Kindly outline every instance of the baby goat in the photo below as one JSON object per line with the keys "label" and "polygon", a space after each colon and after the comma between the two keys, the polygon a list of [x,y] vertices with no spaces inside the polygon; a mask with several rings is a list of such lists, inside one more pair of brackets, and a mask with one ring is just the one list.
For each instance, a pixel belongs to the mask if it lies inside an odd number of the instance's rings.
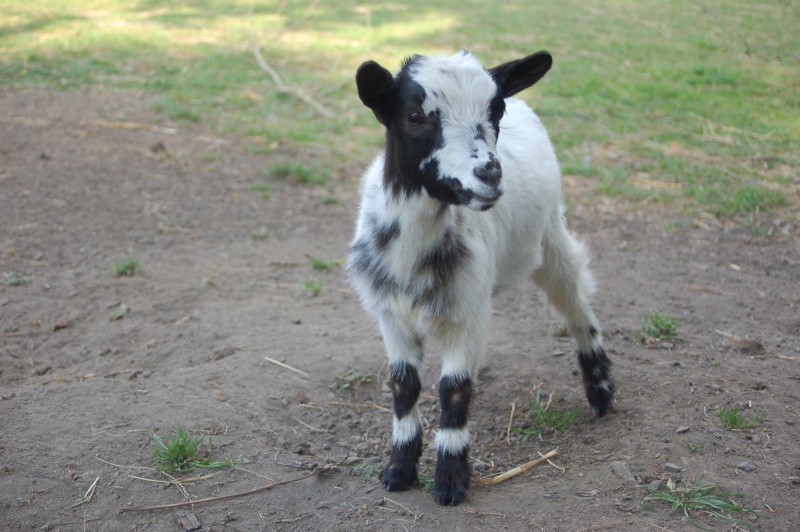
{"label": "baby goat", "polygon": [[510,97],[536,83],[551,68],[552,56],[544,51],[485,71],[474,56],[465,51],[450,57],[411,56],[395,76],[372,60],[361,65],[356,76],[359,97],[386,129],[386,147],[363,175],[361,207],[346,269],[366,309],[378,320],[388,357],[393,393],[393,452],[380,477],[387,491],[406,490],[417,481],[417,463],[422,451],[422,431],[418,402],[421,385],[419,374],[425,339],[432,335],[444,344],[440,382],[441,420],[436,438],[437,464],[434,480],[434,496],[441,505],[457,505],[465,499],[470,480],[468,412],[473,387],[488,341],[492,294],[529,276],[546,292],[549,300],[565,318],[575,340],[587,396],[596,416],[603,416],[611,406],[614,388],[598,322],[588,302],[594,288],[586,248],[565,229],[561,205],[560,173],[554,150],[540,120],[526,104]]}

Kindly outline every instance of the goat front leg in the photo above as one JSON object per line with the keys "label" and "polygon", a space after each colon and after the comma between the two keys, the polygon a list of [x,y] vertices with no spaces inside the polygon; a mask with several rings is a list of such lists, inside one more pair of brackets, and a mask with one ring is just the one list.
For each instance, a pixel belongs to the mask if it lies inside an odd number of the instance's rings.
{"label": "goat front leg", "polygon": [[434,497],[440,505],[457,505],[465,500],[470,482],[470,469],[468,458],[471,437],[467,426],[474,379],[477,375],[485,348],[488,314],[479,327],[468,332],[464,330],[454,336],[459,339],[444,352],[442,373],[439,383],[439,390],[441,409],[440,427],[436,437],[437,463],[434,479]]}
{"label": "goat front leg", "polygon": [[422,360],[422,339],[410,329],[395,322],[389,318],[379,320],[388,357],[393,399],[393,447],[389,462],[383,470],[380,477],[385,489],[389,491],[402,491],[407,490],[418,481],[417,463],[422,451],[422,428],[418,405],[418,400],[421,389],[421,383],[417,369]]}

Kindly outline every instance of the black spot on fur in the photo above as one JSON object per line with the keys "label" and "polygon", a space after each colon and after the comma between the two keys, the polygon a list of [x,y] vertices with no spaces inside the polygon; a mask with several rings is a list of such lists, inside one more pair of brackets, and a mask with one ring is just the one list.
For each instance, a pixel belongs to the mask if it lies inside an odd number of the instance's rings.
{"label": "black spot on fur", "polygon": [[461,239],[452,231],[448,230],[439,245],[429,252],[420,257],[415,267],[415,273],[420,277],[429,277],[430,281],[426,287],[425,291],[415,296],[414,305],[425,305],[432,314],[437,315],[445,314],[453,305],[453,297],[451,281],[457,270],[463,266],[471,257],[470,251]]}
{"label": "black spot on fur", "polygon": [[468,462],[468,457],[469,447],[454,455],[437,450],[437,464],[434,479],[434,487],[433,492],[435,500],[441,505],[446,506],[459,504],[465,500],[470,481],[470,468]]}
{"label": "black spot on fur", "polygon": [[388,463],[379,476],[384,486],[387,491],[403,491],[407,490],[418,481],[417,466],[417,462],[422,452],[422,436],[421,431],[418,431],[414,438],[402,445],[395,445],[393,449]]}
{"label": "black spot on fur", "polygon": [[476,133],[474,137],[475,140],[483,142],[487,142],[486,141],[485,131],[482,125],[478,125],[476,129]]}
{"label": "black spot on fur", "polygon": [[613,398],[614,386],[610,373],[611,362],[603,348],[601,347],[589,353],[578,352],[578,359],[581,369],[587,398],[596,416],[603,417],[611,407]]}
{"label": "black spot on fur", "polygon": [[386,296],[396,292],[399,288],[397,280],[391,274],[383,261],[381,253],[376,253],[371,244],[368,240],[360,240],[351,246],[350,251],[350,259],[348,269],[348,273],[353,276],[366,275],[372,284],[373,289],[379,294]]}
{"label": "black spot on fur", "polygon": [[472,392],[472,383],[470,379],[465,377],[443,376],[439,383],[439,391],[441,406],[441,420],[440,424],[441,428],[458,429],[463,428],[467,425],[468,415],[468,411],[471,400]]}
{"label": "black spot on fur", "polygon": [[399,236],[400,232],[400,227],[399,222],[397,220],[387,225],[375,225],[374,236],[376,247],[381,252],[385,251],[386,249],[393,240]]}
{"label": "black spot on fur", "polygon": [[419,396],[421,389],[421,382],[416,368],[408,363],[400,362],[391,366],[390,371],[392,378],[393,406],[396,417],[401,419],[408,415],[414,406]]}

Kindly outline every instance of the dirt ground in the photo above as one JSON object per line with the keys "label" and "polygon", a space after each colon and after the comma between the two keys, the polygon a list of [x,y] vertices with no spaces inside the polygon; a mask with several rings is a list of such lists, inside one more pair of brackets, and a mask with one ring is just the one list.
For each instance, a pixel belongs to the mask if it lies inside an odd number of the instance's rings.
{"label": "dirt ground", "polygon": [[[273,179],[269,198],[252,189],[273,157],[244,149],[247,139],[221,138],[198,126],[177,126],[154,114],[144,95],[119,92],[63,93],[0,90],[0,404],[0,530],[566,530],[693,530],[663,503],[653,513],[639,507],[649,485],[657,479],[703,479],[744,494],[735,500],[758,511],[747,518],[761,530],[795,530],[800,520],[800,252],[798,229],[779,222],[771,238],[706,218],[680,220],[654,206],[591,196],[591,182],[565,176],[571,226],[590,244],[600,291],[595,307],[604,327],[618,390],[613,413],[595,421],[584,397],[570,340],[555,334],[561,323],[532,284],[497,296],[487,365],[475,394],[471,420],[475,478],[495,475],[559,448],[552,465],[544,464],[495,487],[473,486],[466,504],[440,508],[423,486],[401,493],[385,493],[374,474],[388,456],[391,428],[390,397],[381,338],[348,286],[340,265],[313,270],[308,258],[344,259],[356,213],[358,167],[350,179],[316,188]],[[179,424],[193,435],[210,435],[213,459],[236,458],[235,466],[178,477],[186,493],[152,468],[151,435],[173,436]],[[530,398],[538,386],[543,394],[556,393],[560,407],[581,406],[576,422],[567,432],[525,439],[507,428],[514,403],[513,426],[523,428]],[[426,448],[421,461],[422,478],[431,476],[435,455],[437,353],[426,357],[422,401]],[[677,318],[682,341],[647,343],[640,338],[640,320],[654,307]],[[121,512],[135,508],[233,494],[300,477],[329,463],[330,471],[265,491],[177,509]],[[766,416],[752,431],[728,431],[716,416],[719,406]],[[130,277],[114,277],[111,264],[129,255],[136,256],[143,270]],[[736,527],[706,514],[697,521],[716,531]],[[79,502],[96,481],[90,501]]]}

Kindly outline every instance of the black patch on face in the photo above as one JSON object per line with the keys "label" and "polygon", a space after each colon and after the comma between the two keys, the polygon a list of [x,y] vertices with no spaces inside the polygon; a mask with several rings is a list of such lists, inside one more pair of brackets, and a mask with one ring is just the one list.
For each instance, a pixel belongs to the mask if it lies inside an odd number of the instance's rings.
{"label": "black patch on face", "polygon": [[[428,113],[425,123],[417,127],[410,127],[406,120],[410,112],[423,113],[422,106],[427,96],[425,89],[411,78],[411,70],[419,61],[419,57],[413,57],[404,63],[395,80],[391,109],[387,116],[387,124],[384,176],[384,187],[397,196],[410,196],[421,192],[423,187],[427,189],[438,179],[438,166],[435,161],[421,169],[421,162],[436,150],[441,148],[444,142],[440,126],[440,112],[436,110]],[[432,196],[445,202],[455,197],[440,186],[433,185],[435,192],[427,191]]]}
{"label": "black patch on face", "polygon": [[472,391],[472,384],[469,378],[449,376],[443,376],[439,383],[439,391],[441,406],[441,428],[458,429],[464,428],[467,424],[468,414],[468,410],[471,399]]}
{"label": "black patch on face", "polygon": [[476,134],[474,138],[474,140],[485,142],[486,142],[485,130],[484,129],[482,125],[478,125],[476,129]]}
{"label": "black patch on face", "polygon": [[391,365],[390,370],[392,378],[392,386],[394,412],[397,418],[401,419],[410,413],[417,401],[421,388],[421,383],[416,367],[404,362]]}
{"label": "black patch on face", "polygon": [[505,102],[501,94],[498,93],[490,102],[489,115],[490,121],[497,137],[499,135],[499,124],[505,112]]}

